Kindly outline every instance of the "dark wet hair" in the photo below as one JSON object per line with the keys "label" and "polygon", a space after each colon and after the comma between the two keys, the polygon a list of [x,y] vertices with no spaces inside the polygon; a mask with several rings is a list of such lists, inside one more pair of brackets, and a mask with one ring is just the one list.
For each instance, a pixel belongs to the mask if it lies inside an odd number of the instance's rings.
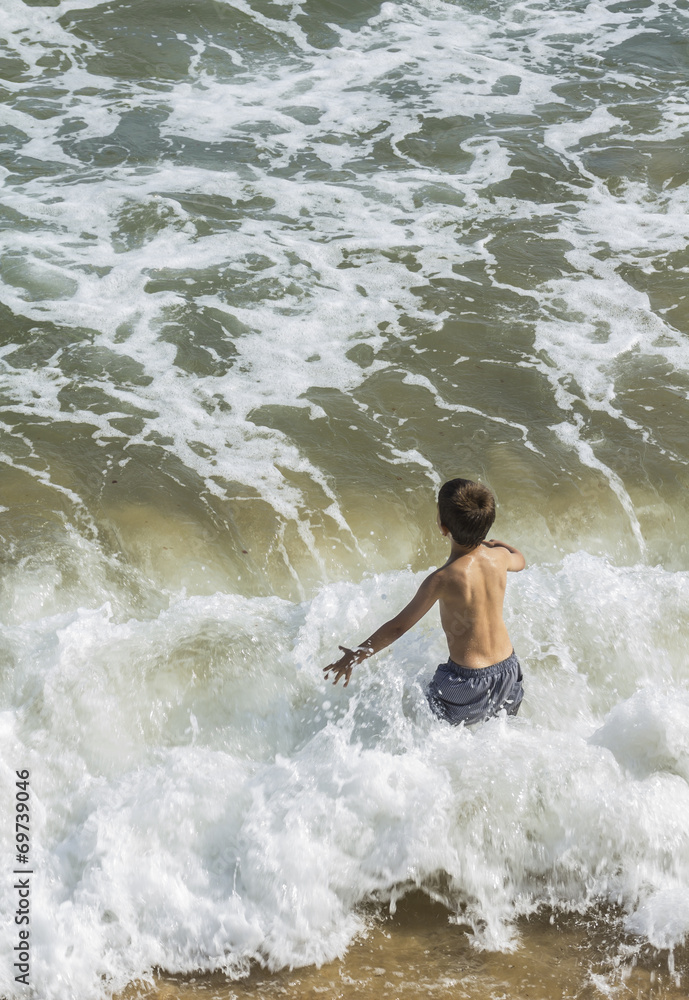
{"label": "dark wet hair", "polygon": [[495,500],[491,491],[483,485],[469,480],[458,478],[446,482],[441,488],[438,495],[438,506],[441,524],[449,530],[455,542],[461,546],[476,547],[485,539],[495,519]]}

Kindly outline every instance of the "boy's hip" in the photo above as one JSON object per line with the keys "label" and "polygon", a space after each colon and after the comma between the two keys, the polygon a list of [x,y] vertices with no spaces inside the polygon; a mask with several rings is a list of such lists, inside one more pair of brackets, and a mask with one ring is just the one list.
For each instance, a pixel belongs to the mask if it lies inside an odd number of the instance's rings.
{"label": "boy's hip", "polygon": [[516,714],[523,697],[523,677],[519,661],[514,650],[507,659],[483,668],[466,668],[449,659],[446,663],[439,665],[430,683],[427,694],[430,705],[435,714],[453,724],[473,724],[496,714],[504,709],[510,714]]}

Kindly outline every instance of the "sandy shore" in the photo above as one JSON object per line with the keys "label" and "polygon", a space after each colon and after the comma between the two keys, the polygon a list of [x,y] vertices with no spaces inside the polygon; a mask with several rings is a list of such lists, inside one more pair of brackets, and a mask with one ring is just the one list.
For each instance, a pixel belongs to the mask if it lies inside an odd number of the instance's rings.
{"label": "sandy shore", "polygon": [[477,952],[472,947],[464,928],[448,923],[446,910],[417,893],[400,902],[395,916],[373,921],[368,937],[355,943],[342,960],[322,966],[270,973],[257,969],[245,980],[230,982],[223,975],[176,977],[159,974],[154,988],[133,984],[116,1000],[228,1000],[310,998],[380,998],[415,1000],[426,997],[459,1000],[595,1000],[606,996],[628,1000],[686,1000],[689,983],[689,953],[674,956],[674,974],[669,974],[667,953],[638,952],[633,941],[621,937],[610,914],[600,913],[595,919],[539,917],[520,924],[521,946],[512,954]]}

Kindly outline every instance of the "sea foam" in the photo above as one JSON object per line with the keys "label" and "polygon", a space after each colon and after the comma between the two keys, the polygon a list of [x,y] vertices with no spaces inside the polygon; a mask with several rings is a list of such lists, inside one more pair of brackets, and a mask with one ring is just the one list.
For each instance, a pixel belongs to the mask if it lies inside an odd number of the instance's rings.
{"label": "sea foam", "polygon": [[[689,925],[670,901],[681,894],[689,874],[689,745],[683,723],[689,704],[681,639],[686,575],[656,570],[653,601],[639,615],[636,590],[646,571],[583,555],[526,571],[511,584],[509,626],[525,670],[527,695],[519,717],[494,719],[473,731],[451,728],[432,718],[423,691],[436,663],[445,657],[437,620],[425,621],[386,652],[358,667],[347,690],[324,683],[321,669],[342,641],[355,642],[406,600],[421,577],[399,572],[324,587],[307,603],[226,595],[177,599],[154,619],[117,623],[108,607],[32,620],[5,630],[4,639],[14,658],[13,682],[5,688],[2,732],[3,794],[12,795],[11,760],[30,768],[34,809],[34,983],[45,998],[102,994],[157,966],[171,971],[218,970],[240,976],[253,960],[272,968],[326,961],[338,955],[368,926],[363,905],[373,900],[390,904],[415,886],[441,900],[479,948],[510,949],[518,945],[517,918],[545,907],[582,913],[602,903],[618,907],[630,933],[666,949],[682,942]],[[664,632],[665,615],[675,602],[678,628]],[[578,624],[577,596],[590,609]]]}

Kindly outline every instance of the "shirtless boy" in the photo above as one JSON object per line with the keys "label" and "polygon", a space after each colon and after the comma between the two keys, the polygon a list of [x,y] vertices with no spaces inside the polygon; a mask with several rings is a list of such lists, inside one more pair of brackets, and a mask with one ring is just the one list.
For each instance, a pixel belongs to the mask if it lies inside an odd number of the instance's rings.
{"label": "shirtless boy", "polygon": [[510,716],[516,714],[523,697],[522,673],[502,616],[507,571],[522,571],[526,560],[518,550],[499,540],[484,540],[495,518],[494,495],[485,486],[465,479],[452,479],[439,490],[437,523],[442,534],[450,539],[451,549],[447,562],[424,580],[410,603],[395,617],[384,624],[355,650],[340,646],[344,656],[324,669],[326,677],[334,671],[336,684],[343,675],[347,686],[354,666],[392,643],[412,627],[438,600],[442,625],[446,635],[450,659],[438,667],[428,689],[429,704],[437,716],[455,725],[464,722],[469,725],[494,715],[504,708]]}

